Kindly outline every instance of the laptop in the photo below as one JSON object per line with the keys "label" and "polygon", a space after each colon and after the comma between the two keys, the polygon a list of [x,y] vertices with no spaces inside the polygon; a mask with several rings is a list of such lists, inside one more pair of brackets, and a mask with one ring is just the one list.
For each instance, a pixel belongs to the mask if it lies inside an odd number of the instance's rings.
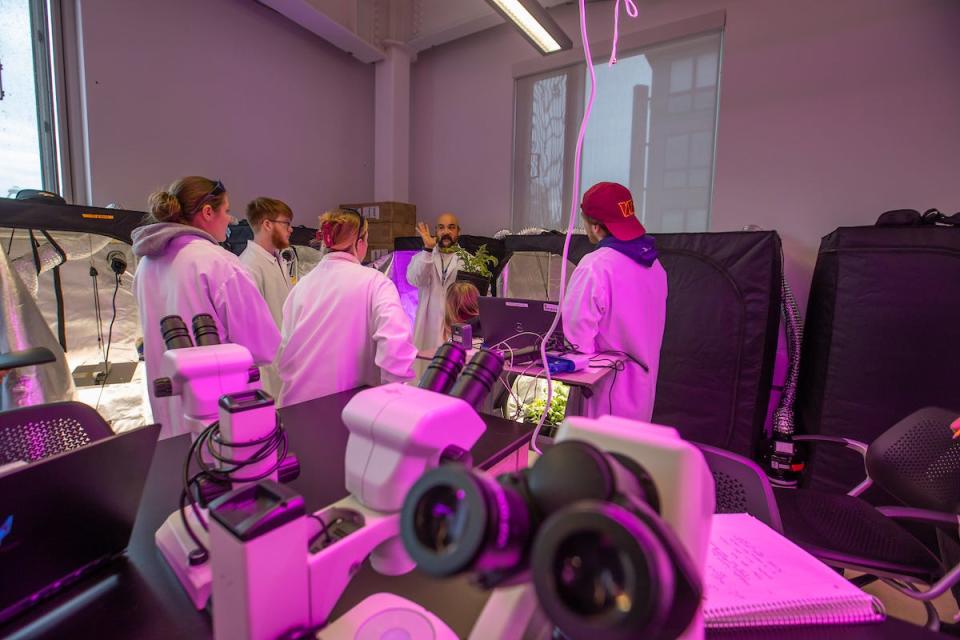
{"label": "laptop", "polygon": [[7,468],[0,476],[0,623],[4,622],[122,554],[128,544],[160,430],[160,425],[150,425],[103,439],[73,450],[29,464]]}
{"label": "laptop", "polygon": [[[480,323],[482,327],[484,347],[501,349],[508,357],[511,349],[514,354],[514,364],[537,359],[542,334],[548,331],[558,311],[558,303],[549,301],[491,297],[479,297]],[[559,322],[548,346],[548,350],[561,352],[564,342],[561,325]]]}

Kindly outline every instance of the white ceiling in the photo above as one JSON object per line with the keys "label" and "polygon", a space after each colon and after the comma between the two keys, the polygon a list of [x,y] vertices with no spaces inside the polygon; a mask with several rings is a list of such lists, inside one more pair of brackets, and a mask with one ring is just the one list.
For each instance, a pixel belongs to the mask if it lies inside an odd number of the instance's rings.
{"label": "white ceiling", "polygon": [[[374,62],[383,58],[384,42],[404,43],[416,52],[475,33],[502,23],[503,19],[483,0],[258,0],[364,62]],[[544,7],[552,7],[569,3],[575,0],[539,0]]]}

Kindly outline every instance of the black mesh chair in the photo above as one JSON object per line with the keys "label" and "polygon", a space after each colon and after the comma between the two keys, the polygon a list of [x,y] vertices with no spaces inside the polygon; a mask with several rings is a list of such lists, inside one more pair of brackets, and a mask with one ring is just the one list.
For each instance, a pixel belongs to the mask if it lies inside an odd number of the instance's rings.
{"label": "black mesh chair", "polygon": [[[837,444],[859,451],[864,457],[868,477],[844,496],[809,489],[779,489],[774,492],[761,469],[750,460],[726,451],[698,444],[716,480],[717,512],[746,512],[763,521],[830,566],[864,572],[854,582],[860,586],[879,579],[926,606],[928,628],[939,629],[939,616],[930,602],[941,595],[960,583],[960,548],[956,542],[960,504],[960,440],[953,440],[949,425],[958,413],[930,407],[916,412],[889,429],[870,445],[847,439],[827,436],[795,436],[798,441]],[[875,507],[857,497],[874,483],[902,502],[904,506]],[[938,555],[900,523],[910,526],[921,524],[937,529]],[[917,586],[928,585],[925,591]]]}
{"label": "black mesh chair", "polygon": [[29,463],[77,448],[115,434],[99,413],[86,404],[69,401],[24,407],[0,413],[0,466],[21,461]]}
{"label": "black mesh chair", "polygon": [[[31,463],[49,456],[69,451],[114,434],[110,427],[94,409],[80,402],[59,402],[30,406],[0,412],[0,467],[17,462]],[[0,369],[5,370],[54,362],[56,356],[46,347],[35,347],[24,350],[0,354]]]}
{"label": "black mesh chair", "polygon": [[[907,596],[923,602],[927,609],[929,628],[938,629],[939,620],[931,602],[960,582],[960,564],[952,558],[957,552],[958,513],[960,509],[960,440],[954,440],[949,425],[958,412],[927,407],[912,414],[889,429],[869,445],[839,437],[811,435],[796,436],[795,440],[801,442],[842,445],[864,455],[867,478],[845,495],[806,489],[778,489],[775,493],[786,536],[826,563],[836,567],[860,571],[867,575],[858,584],[879,578]],[[901,502],[902,506],[876,507],[857,497],[874,483]],[[939,548],[937,554],[900,523],[912,528],[920,524],[934,528]],[[929,586],[923,592],[917,585]]]}
{"label": "black mesh chair", "polygon": [[706,445],[695,443],[701,450],[714,478],[716,489],[716,513],[747,513],[760,520],[779,533],[784,534],[780,515],[769,480],[760,467],[750,459],[731,452]]}

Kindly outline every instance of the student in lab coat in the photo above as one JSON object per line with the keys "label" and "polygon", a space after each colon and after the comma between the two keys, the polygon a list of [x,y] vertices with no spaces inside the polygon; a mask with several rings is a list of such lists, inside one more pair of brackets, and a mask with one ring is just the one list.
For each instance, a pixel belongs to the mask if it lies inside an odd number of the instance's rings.
{"label": "student in lab coat", "polygon": [[293,213],[287,204],[279,200],[260,196],[249,203],[246,210],[247,219],[254,232],[254,238],[240,255],[240,260],[250,273],[267,303],[278,327],[281,322],[283,305],[292,287],[288,263],[281,255],[282,251],[290,246]]}
{"label": "student in lab coat", "polygon": [[132,231],[133,253],[140,258],[134,281],[143,337],[147,384],[154,421],[161,423],[161,438],[179,434],[171,420],[182,415],[179,398],[155,398],[152,381],[160,376],[159,367],[166,347],[160,328],[160,320],[167,315],[179,315],[189,328],[196,314],[208,313],[214,318],[221,341],[240,344],[249,349],[256,364],[272,362],[281,338],[266,303],[237,257],[217,244],[226,240],[226,230],[231,218],[227,193],[222,183],[197,176],[189,176],[175,182],[165,191],[151,194],[149,204],[153,223]]}
{"label": "student in lab coat", "polygon": [[444,319],[447,288],[456,280],[461,263],[455,252],[458,242],[460,227],[456,216],[451,213],[443,213],[438,218],[436,228],[436,237],[432,236],[426,224],[421,222],[417,227],[424,244],[423,251],[419,252],[409,263],[407,271],[407,279],[410,284],[418,288],[418,304],[414,335],[414,343],[419,351],[430,352],[443,344]]}
{"label": "student in lab coat", "polygon": [[295,285],[283,308],[282,339],[276,363],[282,384],[279,402],[285,406],[361,386],[411,380],[414,376],[412,366],[417,353],[411,341],[410,322],[402,308],[396,287],[384,274],[360,264],[367,251],[367,221],[354,210],[338,209],[322,215],[319,235],[327,251],[318,265]]}
{"label": "student in lab coat", "polygon": [[[288,263],[280,253],[290,246],[293,213],[288,205],[280,200],[260,196],[248,204],[246,214],[248,221],[255,235],[238,258],[250,274],[269,308],[278,329],[281,323],[283,306],[292,286]],[[261,381],[264,390],[276,397],[280,390],[280,381],[274,366],[261,366]]]}
{"label": "student in lab coat", "polygon": [[666,313],[667,287],[666,274],[658,259],[653,238],[646,235],[644,227],[636,218],[632,197],[628,189],[618,183],[602,182],[590,188],[583,197],[581,208],[588,237],[598,247],[582,259],[571,276],[562,305],[563,336],[581,352],[626,357],[626,361],[603,380],[585,405],[586,416],[593,417],[608,414],[649,422],[653,411]]}

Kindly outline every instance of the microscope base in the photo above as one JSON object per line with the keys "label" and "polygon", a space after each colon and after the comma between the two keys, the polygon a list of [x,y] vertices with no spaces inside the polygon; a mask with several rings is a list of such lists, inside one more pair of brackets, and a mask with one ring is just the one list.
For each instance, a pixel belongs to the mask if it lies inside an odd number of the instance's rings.
{"label": "microscope base", "polygon": [[[212,574],[209,560],[201,564],[191,566],[189,562],[189,554],[198,548],[184,527],[179,511],[169,516],[155,534],[155,539],[157,546],[180,582],[196,609],[203,610],[210,599]],[[191,509],[187,509],[186,514],[192,530],[205,546],[209,546],[208,533],[199,522]],[[202,514],[206,519],[206,509],[201,509]]]}
{"label": "microscope base", "polygon": [[334,622],[317,633],[316,640],[353,640],[357,638],[433,638],[437,640],[457,640],[457,635],[439,618],[418,604],[389,593],[379,593],[368,597]]}

